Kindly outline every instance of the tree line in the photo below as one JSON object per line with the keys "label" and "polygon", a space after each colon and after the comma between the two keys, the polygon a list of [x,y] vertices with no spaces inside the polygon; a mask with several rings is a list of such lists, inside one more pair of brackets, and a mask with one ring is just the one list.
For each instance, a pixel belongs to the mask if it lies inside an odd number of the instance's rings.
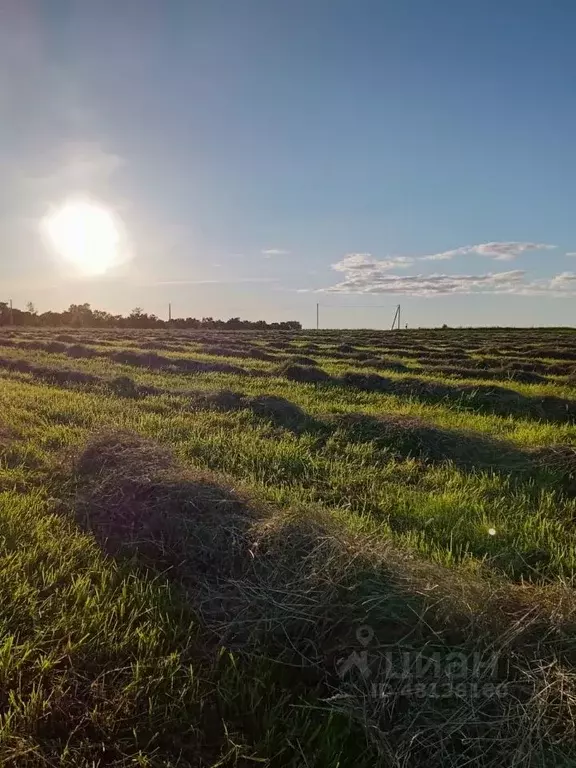
{"label": "tree line", "polygon": [[153,314],[146,313],[142,308],[136,307],[127,315],[114,315],[103,310],[93,309],[89,303],[79,304],[71,304],[68,309],[62,312],[50,311],[39,313],[31,302],[27,303],[26,310],[11,307],[8,302],[0,302],[0,326],[14,325],[40,327],[44,326],[55,327],[63,326],[95,328],[101,327],[120,328],[167,328],[190,329],[265,330],[300,330],[302,326],[300,322],[294,320],[269,323],[263,320],[254,321],[244,320],[238,317],[222,320],[206,317],[199,319],[191,317],[183,318],[174,318],[168,321],[162,319]]}

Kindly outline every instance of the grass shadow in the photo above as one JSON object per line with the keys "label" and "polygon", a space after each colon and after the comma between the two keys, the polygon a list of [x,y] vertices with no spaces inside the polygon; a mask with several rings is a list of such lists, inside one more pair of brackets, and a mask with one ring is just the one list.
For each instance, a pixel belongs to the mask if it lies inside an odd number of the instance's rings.
{"label": "grass shadow", "polygon": [[525,486],[527,490],[539,495],[544,488],[562,493],[569,497],[576,495],[576,447],[563,444],[559,444],[524,450],[509,442],[488,437],[477,433],[458,430],[446,430],[415,417],[399,415],[376,416],[355,413],[325,417],[325,423],[331,427],[334,433],[341,432],[347,442],[372,443],[385,457],[397,460],[416,459],[426,464],[452,463],[458,470],[468,473],[488,472],[500,475],[515,486]]}
{"label": "grass shadow", "polygon": [[527,454],[511,444],[484,437],[478,434],[443,429],[414,417],[398,415],[374,416],[363,414],[345,414],[332,417],[329,420],[337,429],[343,431],[347,440],[353,442],[371,442],[395,459],[413,458],[432,463],[450,462],[460,469],[467,470],[491,470],[508,473],[527,470],[532,466]]}
{"label": "grass shadow", "polygon": [[576,423],[576,400],[567,399],[550,395],[530,397],[511,389],[494,385],[470,385],[466,384],[454,385],[411,377],[392,379],[375,374],[364,374],[351,371],[344,374],[338,379],[332,379],[332,383],[355,388],[367,392],[377,392],[411,398],[424,402],[434,404],[442,403],[461,409],[489,413],[501,416],[513,416],[525,417],[552,423]]}

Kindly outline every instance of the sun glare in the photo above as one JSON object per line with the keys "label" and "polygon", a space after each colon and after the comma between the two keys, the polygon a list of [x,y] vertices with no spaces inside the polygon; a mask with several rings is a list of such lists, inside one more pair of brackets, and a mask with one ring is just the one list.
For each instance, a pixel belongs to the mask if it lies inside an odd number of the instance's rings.
{"label": "sun glare", "polygon": [[72,265],[85,275],[102,275],[122,261],[122,241],[120,229],[112,213],[102,206],[88,201],[70,201],[47,216],[42,223],[51,248],[65,261]]}

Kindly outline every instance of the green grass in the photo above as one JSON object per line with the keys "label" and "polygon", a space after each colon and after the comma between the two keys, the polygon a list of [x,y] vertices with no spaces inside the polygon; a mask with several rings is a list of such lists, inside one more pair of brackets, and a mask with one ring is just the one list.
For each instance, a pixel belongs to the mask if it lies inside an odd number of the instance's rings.
{"label": "green grass", "polygon": [[[528,338],[507,329],[505,345],[495,339],[502,330],[381,334],[379,344],[363,343],[378,333],[275,334],[190,334],[186,351],[157,350],[161,356],[230,363],[262,375],[206,373],[192,375],[117,364],[105,357],[74,359],[40,350],[0,347],[0,357],[50,368],[82,371],[100,377],[94,384],[60,386],[0,367],[0,764],[20,766],[339,766],[547,766],[576,764],[575,600],[576,424],[569,410],[552,422],[513,412],[499,415],[460,405],[456,397],[439,401],[359,390],[342,384],[301,384],[273,374],[277,362],[205,355],[199,345],[228,347],[231,337],[262,346],[293,337],[293,351],[308,343],[352,345],[391,360],[408,338],[440,354],[452,347],[505,346],[529,357]],[[462,691],[443,698],[419,697],[397,690],[384,699],[373,695],[372,684],[383,680],[383,658],[391,650],[422,656],[497,652],[506,661],[506,693],[493,699],[476,696],[468,678]],[[337,661],[365,648],[355,638],[359,625],[372,627],[371,677],[337,675]],[[82,329],[95,349],[138,348],[141,339],[169,339],[165,332],[115,333]],[[570,403],[574,389],[550,376],[545,384],[496,383],[534,400],[549,395]],[[241,408],[211,407],[186,392],[240,391],[246,397]],[[155,386],[162,394],[121,398],[106,383],[116,376],[129,376],[137,386]],[[319,365],[334,376],[359,368],[357,361],[318,357]],[[532,334],[547,351],[565,344],[566,332],[541,329]],[[123,546],[111,549],[102,520],[123,523]],[[146,445],[170,448],[167,470],[148,457]],[[108,445],[127,446],[120,468],[106,463]],[[266,394],[292,403],[258,409],[251,400]],[[421,373],[416,380],[458,386],[467,382]],[[51,340],[58,331],[17,332],[17,338]],[[97,445],[96,469],[83,474],[89,444]],[[238,503],[248,512],[241,519],[230,515]],[[415,377],[379,371],[392,381]],[[206,488],[228,489],[217,493],[202,501]]]}

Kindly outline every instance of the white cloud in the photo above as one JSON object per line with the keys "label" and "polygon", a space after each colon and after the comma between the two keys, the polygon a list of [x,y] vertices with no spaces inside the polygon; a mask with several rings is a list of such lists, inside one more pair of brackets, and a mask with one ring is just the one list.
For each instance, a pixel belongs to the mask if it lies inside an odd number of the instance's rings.
{"label": "white cloud", "polygon": [[321,289],[317,292],[349,294],[394,294],[424,297],[438,295],[463,294],[501,294],[569,296],[576,295],[576,274],[568,272],[549,278],[529,280],[524,270],[511,270],[502,272],[475,274],[450,274],[442,273],[403,275],[390,273],[390,269],[397,265],[391,260],[376,261],[368,254],[350,254],[332,266],[334,270],[343,274],[343,280],[335,285]]}
{"label": "white cloud", "polygon": [[465,247],[420,257],[420,260],[427,261],[431,261],[450,260],[456,256],[471,252],[470,246],[465,246]]}
{"label": "white cloud", "polygon": [[287,255],[291,252],[283,249],[275,248],[271,248],[267,249],[264,249],[260,252],[266,257]]}
{"label": "white cloud", "polygon": [[369,274],[348,273],[344,282],[323,290],[333,293],[356,293],[369,294],[388,293],[418,296],[426,296],[447,294],[490,293],[514,293],[522,283],[525,274],[521,269],[507,272],[476,275],[420,274],[404,276],[379,272]]}
{"label": "white cloud", "polygon": [[564,272],[560,274],[553,277],[550,282],[551,287],[557,288],[561,290],[565,288],[576,288],[576,274],[572,272]]}
{"label": "white cloud", "polygon": [[350,270],[357,270],[372,269],[379,263],[373,259],[371,254],[367,253],[349,253],[341,259],[341,261],[332,264],[332,268],[338,271],[346,272]]}
{"label": "white cloud", "polygon": [[572,252],[567,252],[565,255],[569,257],[576,257],[576,251]]}
{"label": "white cloud", "polygon": [[491,242],[480,244],[463,246],[455,249],[420,257],[421,260],[426,261],[450,260],[458,256],[472,254],[476,254],[503,261],[512,260],[526,251],[549,250],[553,249],[557,246],[542,243],[511,241],[503,242]]}
{"label": "white cloud", "polygon": [[405,268],[413,264],[415,260],[411,257],[403,256],[397,256],[390,259],[398,268]]}
{"label": "white cloud", "polygon": [[331,265],[336,271],[347,272],[355,270],[370,272],[377,272],[394,268],[405,268],[411,265],[414,260],[410,257],[403,256],[395,257],[390,257],[384,260],[375,260],[370,253],[350,253],[338,262]]}

